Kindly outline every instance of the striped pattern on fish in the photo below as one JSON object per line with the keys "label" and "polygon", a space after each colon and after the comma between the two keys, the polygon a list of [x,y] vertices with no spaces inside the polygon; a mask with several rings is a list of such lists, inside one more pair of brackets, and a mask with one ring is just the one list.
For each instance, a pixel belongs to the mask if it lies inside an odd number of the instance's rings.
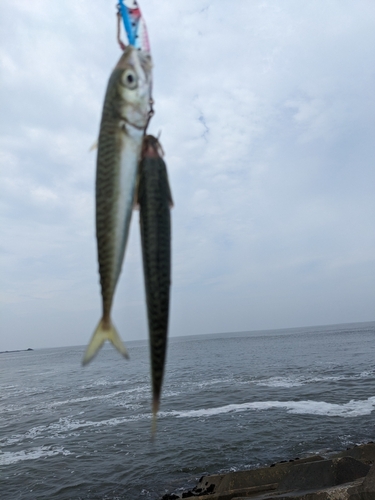
{"label": "striped pattern on fish", "polygon": [[151,75],[152,65],[150,55],[130,46],[125,50],[110,77],[104,102],[98,145],[96,188],[96,228],[99,268],[103,310],[102,317],[85,353],[83,364],[87,364],[95,355],[106,340],[111,341],[124,357],[128,357],[127,352],[111,320],[110,316],[116,285],[120,274],[129,231],[134,198],[136,178],[144,134],[152,109],[151,86]]}
{"label": "striped pattern on fish", "polygon": [[144,145],[139,170],[139,182],[137,192],[138,201],[140,208],[140,224],[147,308],[150,346],[152,381],[153,403],[153,413],[155,417],[159,407],[166,355],[169,311],[169,301],[171,277],[171,229],[170,208],[173,204],[168,178],[166,166],[161,154],[161,147],[154,136],[145,136]]}

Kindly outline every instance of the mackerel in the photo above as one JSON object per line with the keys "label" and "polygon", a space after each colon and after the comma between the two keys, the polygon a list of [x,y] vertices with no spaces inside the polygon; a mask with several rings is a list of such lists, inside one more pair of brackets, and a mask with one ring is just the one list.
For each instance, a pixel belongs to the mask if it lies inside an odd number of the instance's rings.
{"label": "mackerel", "polygon": [[151,362],[154,424],[159,407],[166,355],[169,311],[169,303],[171,276],[171,229],[170,208],[173,204],[166,166],[162,156],[162,150],[158,140],[149,134],[144,140],[142,156],[139,168],[139,180],[137,192],[138,202],[140,209],[140,225],[148,321]]}
{"label": "mackerel", "polygon": [[150,54],[128,45],[110,76],[104,101],[98,145],[96,184],[96,233],[102,301],[102,317],[87,348],[82,363],[87,364],[96,354],[106,340],[110,341],[125,358],[129,356],[111,320],[111,311],[116,285],[120,274],[126,246],[133,207],[136,178],[144,134],[152,112],[151,83],[152,62]]}

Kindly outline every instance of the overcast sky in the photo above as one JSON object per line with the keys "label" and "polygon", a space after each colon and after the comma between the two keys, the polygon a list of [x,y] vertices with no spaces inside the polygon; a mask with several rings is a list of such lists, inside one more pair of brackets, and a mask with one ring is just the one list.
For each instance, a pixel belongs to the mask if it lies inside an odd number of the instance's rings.
{"label": "overcast sky", "polygon": [[[140,0],[140,5],[147,23],[154,65],[155,113],[148,132],[161,135],[175,203],[173,211],[173,261],[170,336],[366,321],[375,320],[375,57],[375,0],[172,0]],[[87,344],[100,317],[101,307],[94,223],[94,191],[96,152],[88,152],[97,137],[104,94],[108,78],[121,53],[116,41],[115,0],[0,0],[1,111],[0,115],[1,305],[0,350]],[[147,338],[147,329],[138,212],[134,212],[126,255],[115,297],[113,319],[124,341]]]}

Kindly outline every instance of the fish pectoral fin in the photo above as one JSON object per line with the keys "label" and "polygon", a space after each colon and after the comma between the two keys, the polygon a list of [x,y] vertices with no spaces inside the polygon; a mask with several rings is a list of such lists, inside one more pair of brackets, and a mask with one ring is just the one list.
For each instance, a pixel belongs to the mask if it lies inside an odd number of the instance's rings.
{"label": "fish pectoral fin", "polygon": [[101,320],[96,330],[95,331],[83,357],[82,364],[84,366],[90,362],[98,352],[106,340],[110,341],[123,356],[128,359],[129,357],[128,353],[124,345],[121,340],[119,335],[114,326],[110,322],[110,326],[106,328],[104,327],[103,320]]}
{"label": "fish pectoral fin", "polygon": [[89,151],[90,152],[98,148],[98,139],[97,139],[90,148]]}

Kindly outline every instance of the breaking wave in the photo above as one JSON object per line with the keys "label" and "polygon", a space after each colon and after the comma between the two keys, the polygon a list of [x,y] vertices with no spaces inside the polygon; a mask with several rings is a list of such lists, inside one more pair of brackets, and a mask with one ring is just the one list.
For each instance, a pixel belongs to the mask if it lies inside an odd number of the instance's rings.
{"label": "breaking wave", "polygon": [[375,397],[371,397],[366,400],[352,400],[347,403],[343,404],[328,403],[323,401],[277,401],[253,402],[238,404],[232,404],[214,408],[183,411],[177,411],[167,412],[161,415],[165,416],[172,415],[178,418],[205,417],[209,417],[227,413],[250,411],[258,411],[276,409],[285,409],[288,413],[299,414],[308,414],[321,416],[342,417],[356,417],[371,414],[375,407]]}
{"label": "breaking wave", "polygon": [[57,455],[61,454],[65,456],[70,455],[70,451],[66,450],[62,447],[50,446],[42,446],[40,447],[33,448],[27,451],[23,450],[18,452],[0,452],[0,465],[11,465],[21,461],[29,460],[33,460]]}
{"label": "breaking wave", "polygon": [[334,382],[344,380],[356,380],[363,379],[371,377],[375,377],[375,371],[365,371],[361,373],[353,375],[323,376],[316,376],[312,377],[302,376],[294,376],[282,377],[284,376],[273,377],[266,379],[258,380],[253,382],[256,386],[273,387],[279,387],[288,388],[301,386],[312,383],[329,382]]}
{"label": "breaking wave", "polygon": [[[194,410],[185,410],[179,411],[175,410],[160,412],[158,418],[208,418],[223,414],[251,411],[262,411],[280,409],[292,414],[306,414],[320,416],[352,418],[371,414],[375,407],[375,397],[371,397],[365,400],[351,400],[347,403],[341,404],[310,400],[300,401],[263,401],[234,404],[211,408],[205,408]],[[97,421],[74,419],[68,417],[59,419],[59,421],[48,425],[41,425],[32,428],[24,434],[16,434],[0,440],[0,447],[11,446],[26,441],[31,441],[44,437],[54,437],[63,438],[74,433],[78,435],[87,428],[101,428],[117,426],[122,424],[151,418],[151,413],[140,413],[133,416],[118,417]],[[38,458],[32,454],[29,459]],[[23,460],[28,458],[20,458],[17,460]],[[21,451],[20,457],[24,456]]]}

